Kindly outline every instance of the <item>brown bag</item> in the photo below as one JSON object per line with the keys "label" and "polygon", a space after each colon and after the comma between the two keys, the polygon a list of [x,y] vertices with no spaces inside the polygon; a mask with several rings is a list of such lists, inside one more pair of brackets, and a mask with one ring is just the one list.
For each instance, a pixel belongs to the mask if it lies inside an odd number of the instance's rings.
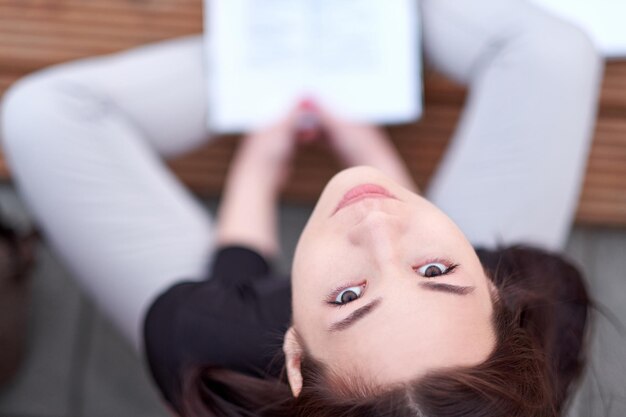
{"label": "brown bag", "polygon": [[0,218],[0,387],[6,383],[17,371],[23,356],[25,339],[27,331],[27,312],[30,283],[30,273],[34,260],[34,250],[37,239],[36,234],[32,233],[27,236],[21,236],[10,226]]}

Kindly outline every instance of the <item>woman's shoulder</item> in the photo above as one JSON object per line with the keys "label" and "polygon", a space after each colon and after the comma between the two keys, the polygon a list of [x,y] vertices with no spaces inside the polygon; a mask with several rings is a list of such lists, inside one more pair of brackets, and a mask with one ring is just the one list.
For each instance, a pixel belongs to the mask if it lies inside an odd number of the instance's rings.
{"label": "woman's shoulder", "polygon": [[257,276],[253,279],[242,276],[231,282],[223,275],[198,282],[180,282],[163,293],[152,303],[144,322],[144,343],[147,362],[153,377],[166,399],[171,403],[175,395],[181,388],[182,377],[185,370],[198,365],[210,365],[253,375],[265,373],[277,374],[283,366],[274,361],[282,344],[282,337],[290,322],[291,293],[289,280],[275,275]]}

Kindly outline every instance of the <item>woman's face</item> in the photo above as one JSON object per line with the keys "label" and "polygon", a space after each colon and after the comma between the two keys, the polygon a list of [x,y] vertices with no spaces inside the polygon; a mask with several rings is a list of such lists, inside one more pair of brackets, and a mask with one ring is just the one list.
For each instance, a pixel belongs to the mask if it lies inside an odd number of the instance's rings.
{"label": "woman's face", "polygon": [[340,172],[326,186],[305,228],[297,246],[292,273],[293,303],[293,326],[309,353],[340,375],[357,375],[377,384],[387,384],[406,381],[423,375],[430,370],[448,367],[475,365],[487,359],[494,347],[496,339],[491,319],[493,311],[490,284],[473,248],[459,229],[447,216],[425,199],[400,186],[378,171],[367,167],[357,167]]}

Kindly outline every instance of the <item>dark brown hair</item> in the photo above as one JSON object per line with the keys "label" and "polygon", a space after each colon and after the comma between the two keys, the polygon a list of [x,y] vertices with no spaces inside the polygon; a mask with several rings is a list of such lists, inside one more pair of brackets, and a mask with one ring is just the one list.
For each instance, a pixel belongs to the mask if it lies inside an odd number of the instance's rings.
{"label": "dark brown hair", "polygon": [[519,246],[492,251],[477,250],[486,272],[497,288],[494,313],[494,325],[498,339],[494,350],[486,361],[476,366],[434,371],[416,380],[390,387],[371,387],[366,381],[334,375],[322,364],[307,355],[302,362],[303,388],[299,396],[294,398],[285,379],[260,379],[223,369],[207,367],[196,369],[185,377],[182,405],[184,415],[190,417],[316,417],[321,416],[344,417],[392,416],[403,417],[552,417],[561,416],[584,364],[584,343],[589,301],[584,281],[576,268],[560,256],[537,249]]}

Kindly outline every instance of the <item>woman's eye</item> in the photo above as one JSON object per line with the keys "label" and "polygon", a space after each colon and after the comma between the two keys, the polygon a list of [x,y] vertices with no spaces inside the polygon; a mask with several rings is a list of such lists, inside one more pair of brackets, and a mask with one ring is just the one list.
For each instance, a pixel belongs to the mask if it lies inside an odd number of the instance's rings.
{"label": "woman's eye", "polygon": [[418,273],[424,277],[429,278],[445,275],[451,273],[455,269],[457,265],[449,266],[437,262],[433,262],[422,266],[417,269]]}
{"label": "woman's eye", "polygon": [[363,286],[354,286],[345,289],[339,292],[335,298],[332,304],[342,305],[347,304],[356,300],[360,297],[363,291]]}

